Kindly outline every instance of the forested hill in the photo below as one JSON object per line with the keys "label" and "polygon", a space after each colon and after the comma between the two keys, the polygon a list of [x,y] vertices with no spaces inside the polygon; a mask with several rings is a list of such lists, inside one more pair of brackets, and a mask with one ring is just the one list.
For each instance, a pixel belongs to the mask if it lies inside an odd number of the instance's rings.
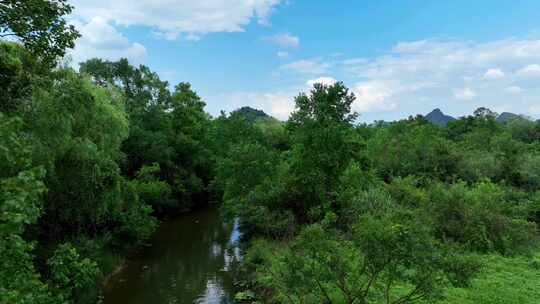
{"label": "forested hill", "polygon": [[447,115],[444,114],[439,108],[435,109],[431,112],[426,115],[425,118],[432,123],[443,126],[447,125],[450,122],[455,120],[455,118],[451,116]]}
{"label": "forested hill", "polygon": [[269,120],[274,119],[276,119],[266,114],[264,111],[256,109],[246,106],[244,106],[232,112],[234,113],[238,113],[242,115],[246,118],[246,120],[253,123],[259,121]]}
{"label": "forested hill", "polygon": [[509,122],[513,120],[530,120],[530,119],[522,115],[520,115],[508,112],[504,112],[499,115],[498,115],[496,120],[501,123],[505,123]]}
{"label": "forested hill", "polygon": [[[444,126],[451,122],[456,120],[456,118],[445,114],[438,108],[432,111],[426,115],[425,114],[425,119],[430,122],[437,125]],[[514,120],[526,120],[530,121],[531,119],[523,115],[520,115],[508,112],[504,112],[499,114],[492,112],[492,114],[497,122],[502,123],[507,123]]]}

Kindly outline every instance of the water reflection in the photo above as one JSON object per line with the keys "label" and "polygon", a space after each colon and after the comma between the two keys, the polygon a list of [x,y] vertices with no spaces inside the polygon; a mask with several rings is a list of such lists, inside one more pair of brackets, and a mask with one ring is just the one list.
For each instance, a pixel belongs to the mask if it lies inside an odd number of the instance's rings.
{"label": "water reflection", "polygon": [[129,303],[140,304],[179,303],[224,304],[233,303],[232,299],[234,295],[231,275],[229,271],[232,263],[239,260],[241,256],[238,244],[240,236],[238,221],[231,225],[222,223],[216,208],[210,208],[189,214],[177,219],[164,222],[156,232],[151,241],[151,247],[145,248],[131,258],[125,268],[110,280],[104,291],[104,304]]}

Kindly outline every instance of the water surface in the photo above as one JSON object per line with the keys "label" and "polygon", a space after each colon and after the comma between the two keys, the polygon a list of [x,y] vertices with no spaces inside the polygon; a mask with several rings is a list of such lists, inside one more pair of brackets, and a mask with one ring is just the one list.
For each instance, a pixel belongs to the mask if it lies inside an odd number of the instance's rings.
{"label": "water surface", "polygon": [[142,249],[129,258],[124,268],[117,274],[111,278],[104,290],[104,304],[132,304],[193,303],[226,304],[233,303],[234,294],[230,269],[232,263],[240,258],[238,224],[226,224],[221,221],[216,207],[206,209],[193,212],[174,219],[163,222],[150,241],[150,246]]}

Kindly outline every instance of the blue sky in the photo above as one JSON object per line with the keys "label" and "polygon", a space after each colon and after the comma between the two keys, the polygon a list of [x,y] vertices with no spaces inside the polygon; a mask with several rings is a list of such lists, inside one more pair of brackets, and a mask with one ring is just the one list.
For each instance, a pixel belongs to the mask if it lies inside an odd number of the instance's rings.
{"label": "blue sky", "polygon": [[318,81],[329,83],[341,80],[358,96],[353,108],[360,113],[363,121],[400,119],[418,113],[424,114],[437,107],[450,114],[458,116],[471,113],[477,107],[486,106],[498,112],[509,111],[540,118],[540,1],[526,0],[503,1],[491,0],[460,1],[399,0],[385,1],[268,0],[147,0],[133,1],[71,0],[76,9],[70,18],[83,34],[71,54],[73,64],[92,57],[100,57],[112,60],[125,57],[136,64],[145,64],[172,83],[188,80],[207,103],[207,110],[215,116],[221,110],[230,111],[244,105],[259,108],[283,120],[294,108],[293,97],[302,91],[309,91],[309,85]]}

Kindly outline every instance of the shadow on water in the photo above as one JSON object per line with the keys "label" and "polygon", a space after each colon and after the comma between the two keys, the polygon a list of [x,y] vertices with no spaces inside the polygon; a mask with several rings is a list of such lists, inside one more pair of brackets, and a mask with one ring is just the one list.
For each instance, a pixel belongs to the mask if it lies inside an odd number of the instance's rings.
{"label": "shadow on water", "polygon": [[151,246],[143,249],[129,259],[125,267],[108,282],[104,289],[104,304],[125,304],[197,303],[224,304],[233,303],[234,291],[233,293],[232,275],[229,271],[232,262],[241,258],[238,243],[240,236],[237,222],[233,224],[226,224],[221,221],[216,207],[212,207],[163,222],[150,241]]}

